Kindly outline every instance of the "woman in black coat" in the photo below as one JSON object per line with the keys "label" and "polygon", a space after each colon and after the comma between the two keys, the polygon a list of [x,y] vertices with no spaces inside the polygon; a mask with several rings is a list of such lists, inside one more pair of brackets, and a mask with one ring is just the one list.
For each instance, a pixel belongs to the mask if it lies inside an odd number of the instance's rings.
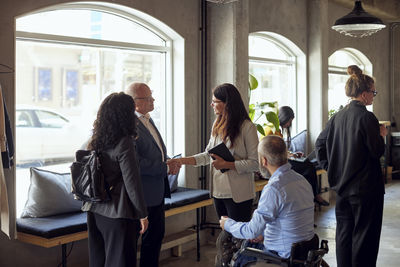
{"label": "woman in black coat", "polygon": [[86,202],[83,207],[83,211],[88,211],[87,216],[89,239],[89,261],[90,267],[110,266],[136,266],[136,258],[137,240],[140,234],[145,232],[148,224],[146,208],[135,150],[134,139],[137,135],[136,131],[137,119],[135,113],[135,105],[132,97],[121,92],[111,94],[103,101],[97,114],[97,118],[94,123],[93,135],[87,148],[100,152],[100,162],[107,183],[113,187],[110,192],[111,200],[105,202],[95,203]]}
{"label": "woman in black coat", "polygon": [[378,252],[382,221],[384,193],[384,183],[381,170],[380,159],[384,152],[384,142],[383,138],[387,133],[386,127],[380,125],[374,114],[366,109],[366,105],[371,105],[377,93],[374,81],[370,76],[362,74],[361,70],[356,65],[348,66],[349,79],[346,84],[346,95],[352,99],[350,103],[329,120],[326,127],[319,136],[316,142],[316,150],[317,158],[321,166],[328,171],[328,177],[330,185],[337,193],[336,202],[336,253],[337,263],[339,267],[375,266]]}

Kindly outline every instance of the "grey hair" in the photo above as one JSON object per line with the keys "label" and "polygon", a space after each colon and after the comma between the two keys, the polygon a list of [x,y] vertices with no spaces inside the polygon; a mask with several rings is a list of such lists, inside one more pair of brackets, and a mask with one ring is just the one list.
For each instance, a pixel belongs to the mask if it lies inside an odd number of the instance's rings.
{"label": "grey hair", "polygon": [[287,148],[285,143],[283,139],[279,136],[274,135],[271,135],[264,137],[260,142],[258,146],[258,152],[261,157],[265,157],[270,165],[278,167],[283,165],[287,163],[288,162],[287,157]]}

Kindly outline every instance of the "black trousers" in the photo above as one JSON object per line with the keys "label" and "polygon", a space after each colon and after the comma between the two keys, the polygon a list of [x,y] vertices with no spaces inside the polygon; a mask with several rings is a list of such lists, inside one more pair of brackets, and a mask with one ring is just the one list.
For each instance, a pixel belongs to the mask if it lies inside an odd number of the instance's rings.
{"label": "black trousers", "polygon": [[141,251],[140,256],[140,267],[157,267],[158,265],[162,241],[165,233],[165,220],[164,205],[163,203],[160,205],[147,208],[148,212],[148,219],[149,223],[147,231],[142,235]]}
{"label": "black trousers", "polygon": [[214,198],[214,205],[218,216],[218,220],[221,216],[227,216],[235,221],[246,222],[250,221],[252,213],[252,204],[253,200],[252,199],[238,203],[234,202],[232,198],[222,199],[218,198]]}
{"label": "black trousers", "polygon": [[355,196],[343,197],[337,196],[336,201],[336,218],[337,222],[336,231],[336,255],[338,267],[375,267],[378,253],[382,222],[384,197],[383,194],[378,194],[362,196]]}
{"label": "black trousers", "polygon": [[91,212],[87,212],[87,218],[89,242],[89,267],[112,267],[116,266],[125,267],[129,267],[136,266],[137,237],[139,232],[139,220],[115,218],[110,218]]}

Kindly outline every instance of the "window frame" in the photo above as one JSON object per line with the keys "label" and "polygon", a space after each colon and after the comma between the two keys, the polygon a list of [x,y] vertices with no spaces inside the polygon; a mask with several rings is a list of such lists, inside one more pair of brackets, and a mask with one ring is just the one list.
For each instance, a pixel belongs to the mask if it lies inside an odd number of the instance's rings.
{"label": "window frame", "polygon": [[30,41],[55,44],[88,46],[96,48],[109,48],[127,50],[134,50],[138,51],[163,53],[165,58],[165,73],[163,74],[165,78],[165,91],[161,92],[162,99],[158,99],[158,101],[164,100],[162,104],[165,108],[165,112],[160,112],[160,129],[169,151],[174,151],[175,146],[174,137],[174,131],[170,125],[173,125],[174,117],[173,110],[174,101],[173,81],[174,68],[173,61],[173,39],[156,26],[151,24],[144,19],[128,11],[121,9],[119,5],[104,3],[77,3],[69,3],[56,5],[41,9],[25,14],[21,17],[44,12],[60,10],[71,10],[76,9],[103,12],[129,20],[145,28],[164,40],[165,45],[161,46],[144,44],[86,38],[59,35],[38,33],[22,31],[15,31],[15,37],[16,41]]}
{"label": "window frame", "polygon": [[[249,64],[254,63],[262,63],[276,65],[284,65],[288,66],[292,68],[293,78],[294,87],[295,87],[293,99],[295,103],[296,107],[292,107],[296,115],[293,123],[292,130],[294,134],[299,132],[301,127],[306,127],[306,121],[300,125],[298,118],[300,113],[299,111],[300,107],[299,94],[299,63],[298,56],[299,52],[296,53],[293,48],[294,44],[289,47],[286,43],[287,40],[281,40],[283,39],[287,39],[282,36],[279,38],[277,34],[266,32],[257,32],[249,34],[249,38],[254,37],[263,39],[272,43],[284,52],[290,59],[288,60],[276,59],[272,58],[249,56]],[[279,107],[283,104],[278,103]]]}
{"label": "window frame", "polygon": [[[170,154],[176,154],[176,151],[184,151],[185,145],[185,125],[180,123],[179,127],[174,127],[176,122],[182,121],[185,115],[185,111],[183,106],[174,106],[178,103],[184,102],[184,59],[182,55],[185,51],[185,40],[178,32],[158,19],[141,11],[128,7],[117,4],[102,2],[84,3],[75,3],[57,4],[53,6],[37,10],[33,12],[27,13],[15,18],[15,22],[18,18],[38,13],[55,10],[68,9],[85,9],[102,12],[110,13],[117,16],[123,17],[146,28],[164,40],[164,46],[151,45],[135,43],[130,43],[115,41],[46,34],[18,31],[15,30],[15,41],[23,40],[46,43],[50,43],[72,45],[88,45],[92,47],[126,49],[138,51],[163,53],[162,62],[164,66],[161,73],[164,77],[165,90],[161,90],[160,95],[160,99],[156,99],[164,108],[160,115],[161,125],[164,133],[163,138]],[[71,70],[75,66],[67,66],[62,70],[64,79],[65,70]],[[185,173],[181,172],[182,174],[179,180],[185,180]],[[65,90],[65,79],[62,86],[63,94]],[[16,218],[20,215],[16,213]],[[34,86],[33,90],[37,90]]]}

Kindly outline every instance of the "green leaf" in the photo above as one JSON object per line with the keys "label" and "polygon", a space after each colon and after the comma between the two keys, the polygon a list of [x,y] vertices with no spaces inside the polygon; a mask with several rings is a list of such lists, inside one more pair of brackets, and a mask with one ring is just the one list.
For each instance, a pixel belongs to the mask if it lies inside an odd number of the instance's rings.
{"label": "green leaf", "polygon": [[265,107],[266,106],[270,107],[271,108],[275,108],[277,101],[273,101],[275,102],[267,102],[257,103],[257,106],[261,108]]}
{"label": "green leaf", "polygon": [[252,121],[253,121],[255,114],[254,104],[250,104],[252,105],[249,105],[249,116],[251,120]]}
{"label": "green leaf", "polygon": [[276,131],[277,130],[279,129],[279,119],[276,113],[271,111],[266,113],[266,117],[267,121],[271,122],[274,126]]}
{"label": "green leaf", "polygon": [[258,82],[257,80],[253,75],[249,74],[249,89],[252,90],[256,89],[258,86]]}
{"label": "green leaf", "polygon": [[262,125],[258,124],[256,124],[257,129],[259,133],[263,136],[265,136],[264,127],[263,129]]}

